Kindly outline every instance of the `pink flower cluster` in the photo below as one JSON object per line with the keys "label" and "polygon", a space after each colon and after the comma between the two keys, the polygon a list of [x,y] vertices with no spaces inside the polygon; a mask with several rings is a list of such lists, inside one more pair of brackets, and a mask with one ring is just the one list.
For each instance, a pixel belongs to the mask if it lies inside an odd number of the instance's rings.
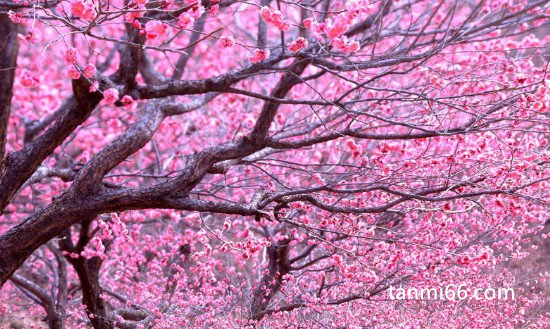
{"label": "pink flower cluster", "polygon": [[178,27],[180,27],[182,29],[187,29],[191,28],[195,20],[196,19],[187,12],[185,12],[181,14],[178,19]]}
{"label": "pink flower cluster", "polygon": [[67,49],[64,54],[64,59],[67,64],[74,64],[76,61],[78,54],[78,53],[77,49],[70,47],[72,48]]}
{"label": "pink flower cluster", "polygon": [[289,51],[293,52],[297,52],[307,47],[308,46],[308,42],[305,38],[301,37],[299,37],[288,45],[288,47]]}
{"label": "pink flower cluster", "polygon": [[96,67],[92,64],[87,64],[83,69],[83,75],[87,78],[91,78],[95,75],[96,71]]}
{"label": "pink flower cluster", "polygon": [[[199,18],[205,13],[205,9],[199,1],[199,4],[192,7],[189,11],[190,14],[195,20]],[[194,3],[197,3],[195,0]]]}
{"label": "pink flower cluster", "polygon": [[121,100],[122,103],[125,108],[129,110],[133,109],[136,104],[131,96],[127,95],[124,95]]}
{"label": "pink flower cluster", "polygon": [[249,59],[252,63],[257,63],[262,61],[268,58],[270,54],[270,51],[267,49],[264,50],[258,49],[257,48]]}
{"label": "pink flower cluster", "polygon": [[10,19],[11,20],[16,24],[18,24],[22,22],[23,17],[23,13],[21,12],[15,12],[11,10],[7,12]]}
{"label": "pink flower cluster", "polygon": [[349,28],[351,24],[351,21],[348,16],[342,14],[337,16],[332,19],[327,19],[326,29],[326,33],[331,39],[339,37],[345,33]]}
{"label": "pink flower cluster", "polygon": [[33,87],[38,85],[39,81],[38,77],[37,77],[36,73],[30,71],[26,69],[23,69],[20,76],[20,80],[21,84],[25,87]]}
{"label": "pink flower cluster", "polygon": [[354,17],[362,18],[366,16],[368,14],[369,8],[370,3],[366,0],[351,0],[346,3],[346,8],[349,16]]}
{"label": "pink flower cluster", "polygon": [[85,248],[81,255],[82,256],[86,258],[98,257],[105,260],[106,256],[105,251],[105,247],[103,243],[99,237],[93,237]]}
{"label": "pink flower cluster", "polygon": [[104,101],[108,104],[114,104],[119,98],[119,93],[117,89],[113,88],[109,88],[103,92]]}
{"label": "pink flower cluster", "polygon": [[133,24],[133,27],[139,29],[141,28],[141,24],[139,23],[138,19],[144,16],[145,12],[145,9],[143,5],[139,5],[132,11],[125,13],[124,17],[126,22]]}
{"label": "pink flower cluster", "polygon": [[97,12],[96,12],[94,3],[92,1],[84,0],[76,0],[72,2],[71,3],[71,8],[72,14],[87,21],[91,21],[95,19],[97,15]]}
{"label": "pink flower cluster", "polygon": [[443,82],[439,77],[435,76],[431,76],[429,79],[430,84],[436,88],[439,89],[443,88],[444,86]]}
{"label": "pink flower cluster", "polygon": [[26,45],[39,42],[42,40],[42,33],[39,29],[31,28],[30,28],[25,36],[21,35],[23,34],[18,34],[18,38]]}
{"label": "pink flower cluster", "polygon": [[233,36],[221,36],[219,40],[219,44],[221,48],[227,48],[231,47],[235,45],[235,40]]}
{"label": "pink flower cluster", "polygon": [[132,97],[128,95],[125,95],[121,98],[118,90],[114,88],[110,88],[104,91],[103,92],[103,100],[108,104],[113,104],[119,100],[119,98],[121,102],[124,107],[129,110],[134,108],[137,104],[136,103]]}
{"label": "pink flower cluster", "polygon": [[92,64],[88,64],[82,69],[81,73],[74,65],[69,67],[68,72],[68,76],[72,79],[79,79],[81,74],[82,73],[85,77],[89,79],[93,77],[95,75],[96,71],[96,67]]}
{"label": "pink flower cluster", "polygon": [[345,36],[341,36],[336,38],[332,39],[331,43],[334,47],[343,52],[347,54],[355,52],[359,50],[360,49],[360,45],[358,41],[351,41]]}
{"label": "pink flower cluster", "polygon": [[168,26],[164,23],[160,21],[156,20],[150,20],[152,21],[148,21],[145,25],[145,30],[147,40],[148,39],[155,39],[161,37],[163,37],[168,31]]}
{"label": "pink flower cluster", "polygon": [[68,69],[68,75],[71,79],[75,80],[80,78],[80,73],[75,66],[70,66]]}
{"label": "pink flower cluster", "polygon": [[346,3],[346,7],[347,11],[339,14],[332,18],[328,18],[325,22],[318,22],[312,17],[305,19],[303,22],[304,27],[311,30],[315,38],[319,40],[324,40],[326,36],[331,40],[331,44],[337,49],[347,54],[358,51],[361,48],[359,42],[355,41],[349,41],[344,34],[348,31],[353,22],[358,18],[362,18],[367,14],[369,3],[367,0],[351,0]]}
{"label": "pink flower cluster", "polygon": [[282,31],[286,31],[290,29],[290,25],[284,18],[282,14],[279,10],[272,11],[269,7],[265,6],[261,8],[260,13],[261,16],[266,22],[274,24],[278,29]]}
{"label": "pink flower cluster", "polygon": [[132,239],[130,236],[128,231],[125,225],[120,218],[116,213],[115,213],[111,215],[111,225],[112,229],[117,236],[122,238],[126,240],[127,241],[131,241]]}
{"label": "pink flower cluster", "polygon": [[533,109],[539,112],[547,112],[550,108],[550,80],[546,80],[544,84],[543,82],[536,90],[534,94],[528,94],[521,97],[522,102],[531,105]]}
{"label": "pink flower cluster", "polygon": [[348,148],[352,153],[353,157],[356,158],[360,157],[362,153],[362,149],[361,146],[357,145],[353,139],[348,139],[346,142],[346,144]]}

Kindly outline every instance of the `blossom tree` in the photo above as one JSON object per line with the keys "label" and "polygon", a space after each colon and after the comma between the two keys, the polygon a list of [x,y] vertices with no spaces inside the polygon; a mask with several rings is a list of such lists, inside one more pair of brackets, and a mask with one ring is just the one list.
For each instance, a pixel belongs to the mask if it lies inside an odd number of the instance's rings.
{"label": "blossom tree", "polygon": [[[542,32],[550,23],[550,1],[458,0],[318,0],[293,1],[187,0],[0,0],[0,319],[7,328],[13,315],[41,318],[49,328],[491,328],[549,328],[548,301],[529,288],[515,289],[513,298],[473,298],[474,289],[519,288],[514,272],[507,270],[507,261],[524,257],[534,248],[529,237],[539,234],[548,218],[550,185],[548,37]],[[417,290],[455,286],[455,296],[436,299],[392,298],[396,288]],[[548,275],[533,273],[531,286],[544,283]]]}

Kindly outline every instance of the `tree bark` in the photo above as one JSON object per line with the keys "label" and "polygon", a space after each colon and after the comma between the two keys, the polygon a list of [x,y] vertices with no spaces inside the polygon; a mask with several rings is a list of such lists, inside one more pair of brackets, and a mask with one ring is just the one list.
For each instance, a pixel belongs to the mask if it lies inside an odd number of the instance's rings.
{"label": "tree bark", "polygon": [[[87,259],[83,257],[73,258],[68,255],[65,257],[72,266],[78,275],[83,297],[82,303],[86,306],[86,312],[89,319],[95,329],[114,329],[114,323],[109,314],[104,301],[100,296],[102,291],[99,280],[99,274],[103,260],[95,256]],[[81,226],[79,239],[76,245],[73,244],[70,229],[67,229],[59,241],[59,246],[61,250],[70,254],[74,253],[81,254],[85,247],[89,242],[91,237],[90,230],[90,225],[93,219],[86,219],[81,222]]]}
{"label": "tree bark", "polygon": [[109,318],[107,310],[102,298],[100,298],[101,290],[99,279],[99,271],[102,261],[99,257],[93,257],[89,259],[80,258],[70,260],[70,261],[78,275],[82,290],[83,298],[83,304],[86,305],[86,312],[92,324],[95,329],[114,329],[114,324],[110,318]]}
{"label": "tree bark", "polygon": [[267,246],[268,266],[268,273],[263,276],[254,294],[251,305],[251,318],[254,320],[260,320],[264,315],[271,300],[280,289],[282,285],[284,275],[289,274],[290,268],[288,257],[288,245],[290,240],[286,239],[268,247]]}
{"label": "tree bark", "polygon": [[10,115],[11,102],[13,91],[13,84],[15,76],[16,64],[18,52],[18,46],[17,29],[16,25],[12,22],[7,14],[0,13],[0,162],[4,157],[6,148],[8,124]]}
{"label": "tree bark", "polygon": [[36,213],[28,219],[17,225],[4,234],[0,240],[0,288],[8,279],[38,247],[46,243],[65,229],[74,223],[87,218],[92,219],[94,215],[95,205],[90,202],[88,203],[70,197],[66,194],[55,201],[48,207]]}
{"label": "tree bark", "polygon": [[89,92],[90,83],[84,78],[77,80],[73,80],[73,90],[76,100],[68,110],[45,132],[30,143],[20,150],[9,153],[0,163],[0,216],[18,190],[24,183],[36,170],[45,158],[51,154],[76,128],[85,121],[102,98],[102,94],[98,92]]}

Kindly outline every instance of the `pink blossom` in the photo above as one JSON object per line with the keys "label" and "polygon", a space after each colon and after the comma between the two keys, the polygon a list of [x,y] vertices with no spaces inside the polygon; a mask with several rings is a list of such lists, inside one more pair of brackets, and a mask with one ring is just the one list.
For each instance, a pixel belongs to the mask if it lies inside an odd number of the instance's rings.
{"label": "pink blossom", "polygon": [[235,40],[233,36],[221,36],[219,40],[219,44],[221,48],[227,48],[231,47],[235,45]]}
{"label": "pink blossom", "polygon": [[286,121],[286,117],[280,113],[277,113],[277,115],[275,117],[277,123],[281,125],[284,125]]}
{"label": "pink blossom", "polygon": [[113,88],[109,88],[103,92],[104,100],[107,104],[114,104],[119,98],[119,93],[117,89]]}
{"label": "pink blossom", "polygon": [[94,81],[90,86],[89,88],[89,92],[95,92],[97,91],[99,87],[99,83],[98,81]]}
{"label": "pink blossom", "polygon": [[249,59],[252,63],[257,63],[262,61],[268,58],[270,54],[270,51],[267,49],[263,50],[259,49],[255,49],[254,53],[253,54]]}
{"label": "pink blossom", "polygon": [[16,24],[18,24],[22,22],[23,14],[22,12],[15,12],[11,10],[7,12],[10,19],[11,20]]}
{"label": "pink blossom", "polygon": [[71,10],[73,14],[75,16],[83,19],[89,21],[94,20],[97,15],[96,11],[95,10],[93,2],[86,0],[76,0],[71,3]]}
{"label": "pink blossom", "polygon": [[23,69],[21,73],[19,78],[20,78],[21,85],[25,87],[32,87],[36,86],[39,82],[39,80],[36,74],[26,69]]}
{"label": "pink blossom", "polygon": [[74,64],[76,61],[78,55],[78,51],[74,48],[70,48],[66,50],[64,54],[64,59],[67,64]]}
{"label": "pink blossom", "polygon": [[[549,120],[550,81],[542,61],[550,35],[526,33],[550,12],[546,5],[521,13],[526,1],[489,0],[472,6],[443,2],[436,13],[430,1],[394,1],[386,14],[383,5],[389,1],[345,0],[331,2],[328,11],[323,2],[303,3],[283,1],[264,8],[220,2],[219,14],[207,16],[205,30],[189,58],[182,80],[172,81],[173,71],[203,8],[197,0],[121,1],[67,0],[66,6],[32,8],[30,0],[11,0],[20,6],[21,17],[20,40],[30,44],[44,37],[38,46],[23,47],[19,53],[6,148],[23,161],[41,161],[37,170],[19,175],[20,166],[8,166],[0,184],[11,196],[0,221],[0,250],[23,254],[40,248],[24,265],[19,275],[60,297],[70,300],[64,319],[68,329],[84,328],[90,319],[106,315],[82,304],[82,285],[73,266],[97,256],[104,262],[93,269],[113,323],[129,323],[136,328],[251,328],[255,326],[278,329],[329,327],[403,329],[489,328],[499,324],[505,329],[531,325],[536,329],[550,328],[550,320],[538,311],[547,299],[535,293],[537,279],[547,284],[550,276],[534,273],[517,300],[389,301],[388,285],[432,289],[465,283],[468,289],[518,285],[519,276],[504,267],[511,260],[524,258],[543,241],[537,241],[546,228],[550,183]],[[21,152],[40,140],[24,145],[25,122],[40,122],[81,96],[105,99],[86,123],[63,126],[70,137],[35,159]],[[11,282],[0,289],[0,314],[35,314],[45,311]],[[126,71],[117,47],[129,45],[126,30],[147,40],[143,48],[151,70]],[[72,2],[77,15],[101,3],[102,14],[89,26],[82,26],[84,20],[70,11]],[[245,36],[258,30],[258,20],[268,26],[266,44],[257,47]],[[36,236],[3,234],[21,222],[38,227]],[[435,33],[450,26],[448,38],[462,34],[452,26],[478,31],[455,42]],[[95,219],[69,227],[83,216],[71,212],[80,202]],[[66,258],[68,281],[57,280],[58,252]],[[372,14],[373,26],[349,37],[350,26],[363,23]],[[69,171],[71,179],[33,179],[48,172]],[[100,167],[89,190],[86,165],[93,161]],[[283,50],[279,32],[295,22],[304,30],[285,33]],[[47,226],[56,220],[56,208],[68,210],[62,225]],[[61,116],[43,130],[46,135],[64,120]],[[105,78],[91,65],[105,61]],[[497,24],[507,14],[519,24]],[[17,184],[2,184],[5,177],[16,177]],[[121,136],[133,147],[120,149]],[[136,321],[125,320],[127,312],[135,313]],[[43,249],[30,240],[48,241]],[[215,0],[205,1],[213,14]],[[51,21],[57,12],[66,19]],[[179,28],[179,15],[188,20]],[[143,102],[145,113],[134,111]],[[68,244],[57,242],[60,232]],[[67,73],[81,78],[71,81]],[[128,297],[118,298],[106,290]]]}
{"label": "pink blossom", "polygon": [[199,1],[199,5],[196,5],[192,7],[189,11],[190,14],[195,20],[199,18],[205,13],[205,9]]}
{"label": "pink blossom", "polygon": [[326,34],[326,23],[324,22],[320,23],[316,21],[312,21],[309,25],[313,33],[313,35],[316,39],[321,40],[325,39],[324,38],[324,34]]}
{"label": "pink blossom", "polygon": [[121,100],[121,101],[123,105],[126,109],[132,109],[133,105],[134,105],[134,101],[132,97],[128,95],[124,95]]}
{"label": "pink blossom", "polygon": [[287,21],[283,21],[277,24],[276,23],[276,27],[281,31],[288,31],[290,29],[291,25]]}
{"label": "pink blossom", "polygon": [[312,28],[312,24],[316,21],[312,18],[306,18],[303,22],[304,27],[307,29],[311,29]]}
{"label": "pink blossom", "polygon": [[522,84],[527,80],[527,76],[523,73],[520,73],[516,75],[516,79],[517,83]]}
{"label": "pink blossom", "polygon": [[269,7],[265,6],[263,6],[260,10],[260,14],[264,21],[268,22],[272,22],[272,13]]}
{"label": "pink blossom", "polygon": [[[136,25],[142,26],[141,25],[137,20],[145,15],[145,10],[141,10],[141,7],[138,7],[138,9],[134,9],[134,11],[129,12],[125,13],[125,15],[124,17],[126,22],[133,24],[133,27],[136,28]],[[137,22],[137,23],[135,26],[134,23]]]}
{"label": "pink blossom", "polygon": [[105,247],[103,243],[99,237],[93,237],[85,248],[86,249],[82,252],[82,256],[86,258],[97,257],[103,259],[106,257],[105,252]]}
{"label": "pink blossom", "polygon": [[349,41],[347,37],[345,36],[339,36],[341,37],[334,38],[331,43],[334,47],[343,52],[347,54],[355,52],[359,50],[360,46],[359,42],[355,41]]}
{"label": "pink blossom", "polygon": [[339,15],[334,18],[334,20],[329,20],[329,22],[326,29],[327,33],[330,38],[335,38],[340,36],[345,33],[348,29],[350,25],[350,24],[347,18],[343,15]]}
{"label": "pink blossom", "polygon": [[18,34],[18,38],[25,44],[34,43],[40,42],[42,39],[42,32],[38,29],[30,28],[25,36]]}
{"label": "pink blossom", "polygon": [[365,0],[349,0],[346,4],[346,8],[348,12],[348,14],[352,17],[363,17],[367,15],[369,10],[369,1]]}
{"label": "pink blossom", "polygon": [[148,21],[145,25],[145,30],[147,39],[154,39],[165,36],[167,32],[168,28],[166,24],[161,22],[157,20],[150,20],[152,21]]}
{"label": "pink blossom", "polygon": [[74,66],[70,66],[68,69],[68,75],[70,78],[75,80],[80,78],[80,73]]}
{"label": "pink blossom", "polygon": [[547,108],[547,104],[546,103],[539,100],[540,101],[535,101],[533,104],[533,106],[536,110],[541,111],[545,110]]}
{"label": "pink blossom", "polygon": [[265,6],[261,8],[260,13],[261,16],[266,22],[274,24],[279,30],[284,31],[285,31],[290,29],[290,25],[284,18],[282,14],[279,10],[273,11],[268,7]]}
{"label": "pink blossom", "polygon": [[346,142],[346,144],[350,150],[351,151],[353,152],[358,150],[358,147],[353,139],[348,139]]}
{"label": "pink blossom", "polygon": [[302,37],[299,37],[288,45],[288,47],[289,51],[293,52],[297,52],[307,47],[308,45],[308,40]]}
{"label": "pink blossom", "polygon": [[220,8],[218,4],[216,4],[211,6],[210,7],[210,13],[211,15],[215,15],[219,12],[219,8]]}
{"label": "pink blossom", "polygon": [[90,78],[94,76],[96,72],[96,67],[92,64],[88,64],[84,67],[83,72],[83,74],[86,78]]}
{"label": "pink blossom", "polygon": [[430,84],[436,88],[440,89],[444,87],[443,81],[438,77],[434,76],[431,76],[429,80]]}
{"label": "pink blossom", "polygon": [[[173,0],[164,0],[160,1],[160,7],[164,9],[169,9],[173,6],[175,1]],[[142,0],[139,0],[139,2],[143,2],[144,5],[146,1]]]}
{"label": "pink blossom", "polygon": [[181,14],[178,19],[178,27],[180,27],[182,29],[186,29],[191,28],[195,20],[188,12],[185,12]]}

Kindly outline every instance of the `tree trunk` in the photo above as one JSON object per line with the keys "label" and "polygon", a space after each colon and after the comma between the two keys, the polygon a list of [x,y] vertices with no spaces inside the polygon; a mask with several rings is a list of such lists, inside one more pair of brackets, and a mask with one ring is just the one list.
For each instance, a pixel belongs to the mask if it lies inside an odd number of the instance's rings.
{"label": "tree trunk", "polygon": [[289,273],[290,268],[288,260],[288,244],[290,241],[285,239],[276,244],[267,247],[268,265],[268,273],[263,276],[254,294],[251,305],[251,318],[254,320],[260,320],[264,315],[271,300],[279,290],[281,288],[283,281],[283,276]]}
{"label": "tree trunk", "polygon": [[0,162],[4,157],[6,148],[8,124],[10,115],[11,102],[13,91],[13,86],[18,50],[17,26],[10,20],[9,15],[0,13]]}

